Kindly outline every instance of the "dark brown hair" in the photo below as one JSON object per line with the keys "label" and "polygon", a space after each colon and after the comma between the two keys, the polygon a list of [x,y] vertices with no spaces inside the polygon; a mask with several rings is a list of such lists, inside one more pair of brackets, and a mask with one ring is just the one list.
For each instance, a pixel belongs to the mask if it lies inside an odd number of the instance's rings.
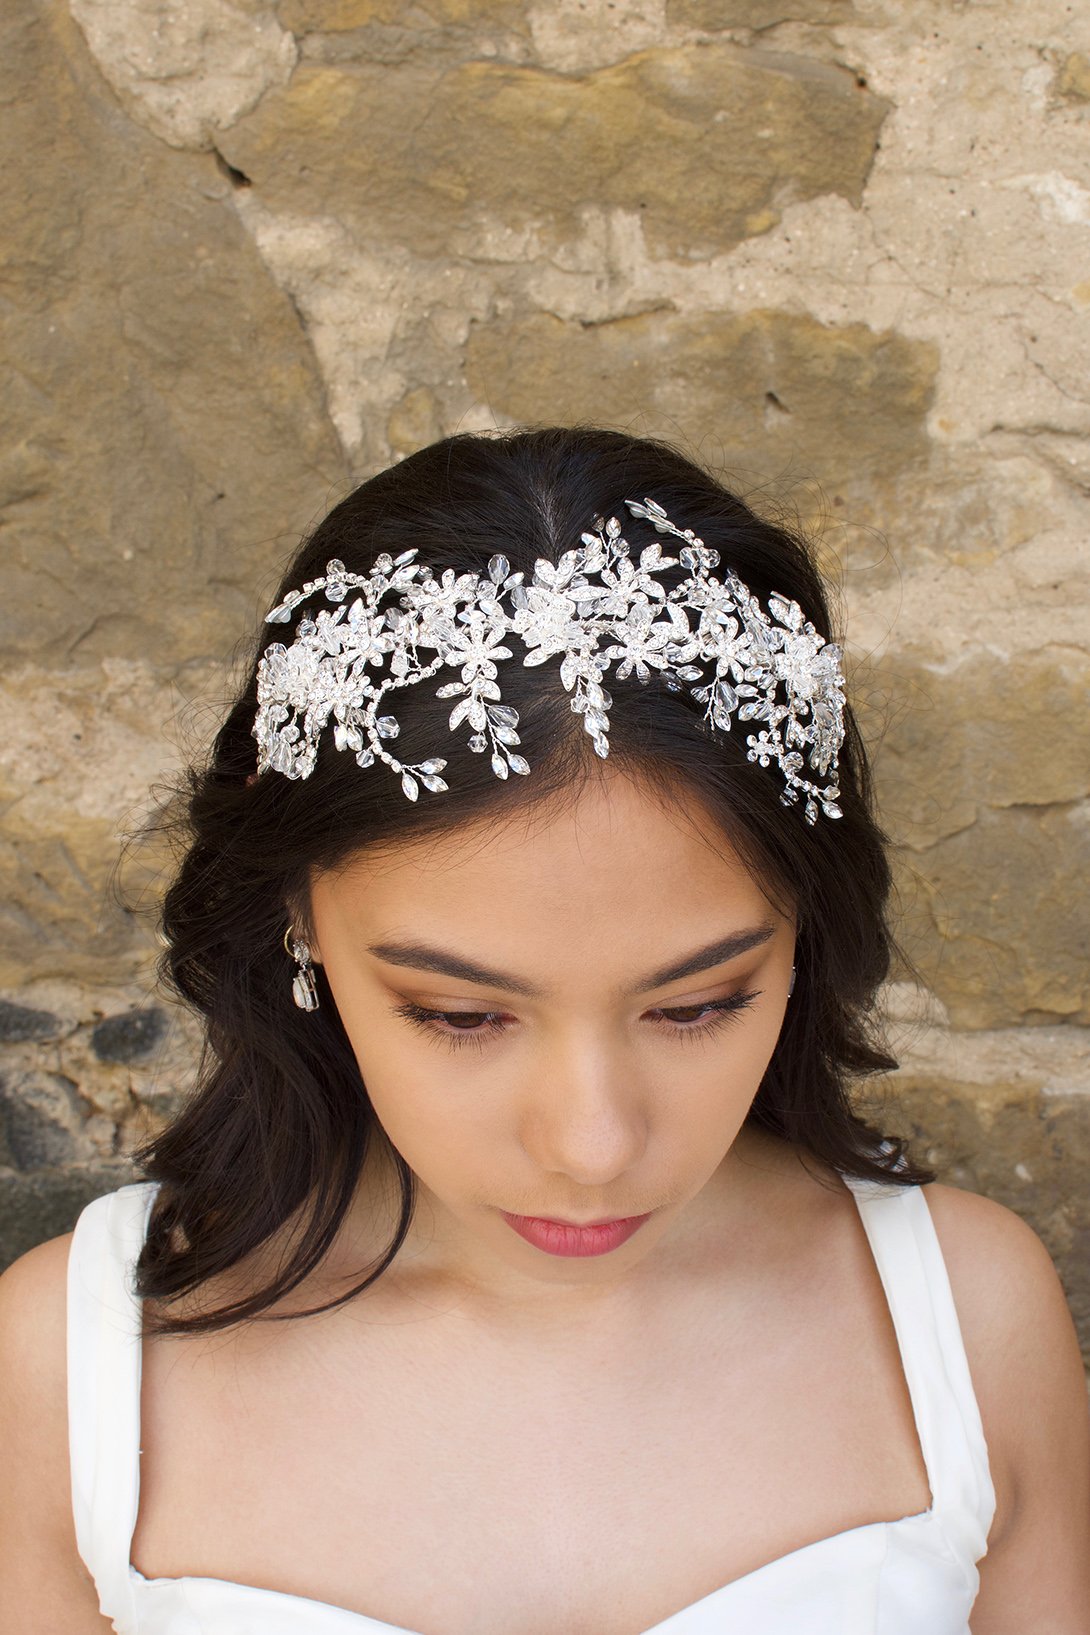
{"label": "dark brown hair", "polygon": [[[196,1088],[176,1116],[133,1155],[146,1177],[160,1184],[136,1270],[138,1296],[169,1304],[237,1266],[306,1208],[304,1229],[282,1269],[240,1299],[187,1317],[148,1313],[148,1328],[161,1334],[211,1331],[258,1318],[319,1266],[349,1208],[371,1140],[385,1141],[321,968],[317,969],[321,1008],[308,1014],[294,1005],[283,937],[291,916],[306,925],[309,878],[357,854],[505,816],[577,785],[601,764],[559,678],[559,663],[503,666],[503,700],[518,711],[522,748],[533,772],[503,780],[446,725],[451,705],[427,685],[398,693],[398,757],[408,764],[442,750],[448,791],[407,800],[398,777],[380,763],[364,771],[324,733],[312,776],[294,782],[271,770],[255,780],[256,660],[287,626],[258,630],[243,688],[216,737],[207,764],[189,769],[164,822],[182,834],[184,853],[163,901],[160,978],[203,1018],[205,1042]],[[683,791],[703,803],[763,890],[797,912],[796,986],[776,1047],[746,1119],[848,1175],[909,1185],[933,1181],[936,1174],[909,1161],[902,1139],[883,1138],[851,1105],[851,1079],[897,1068],[879,1036],[873,1000],[895,957],[909,965],[886,923],[891,881],[886,838],[876,819],[867,757],[849,701],[839,772],[841,818],[805,823],[800,805],[784,807],[780,774],[747,760],[744,733],[713,730],[688,694],[610,674],[610,764],[646,780],[669,801]],[[365,574],[378,554],[416,548],[420,564],[484,573],[494,553],[531,578],[537,557],[554,561],[601,517],[621,514],[633,550],[659,539],[649,522],[629,517],[622,502],[651,496],[680,527],[692,528],[764,603],[772,591],[797,601],[825,639],[834,639],[826,588],[810,547],[797,530],[762,519],[714,477],[664,442],[583,425],[452,436],[419,451],[356,488],[315,527],[286,570],[277,597],[321,574],[332,557]],[[407,1234],[416,1204],[415,1176],[395,1151],[392,1155],[402,1195],[393,1241],[364,1279],[328,1305],[268,1316],[279,1319],[333,1309],[368,1288],[395,1258]]]}

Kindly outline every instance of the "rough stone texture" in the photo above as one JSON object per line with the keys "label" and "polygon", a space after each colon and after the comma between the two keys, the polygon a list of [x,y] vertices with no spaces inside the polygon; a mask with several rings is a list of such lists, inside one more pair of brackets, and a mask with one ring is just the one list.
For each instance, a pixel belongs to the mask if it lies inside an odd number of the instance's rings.
{"label": "rough stone texture", "polygon": [[270,7],[239,0],[187,0],[182,6],[165,6],[157,0],[72,0],[71,11],[123,105],[142,116],[149,128],[177,147],[212,147],[217,132],[254,107],[268,88],[288,81],[299,54],[292,34],[280,27]]}
{"label": "rough stone texture", "polygon": [[1016,1028],[966,1032],[949,1028],[934,1002],[920,1010],[915,989],[891,987],[888,1007],[899,1071],[884,1081],[873,1081],[860,1100],[865,1109],[878,1112],[886,1129],[912,1139],[914,1154],[937,1170],[942,1181],[993,1197],[1030,1221],[1052,1252],[1081,1334],[1090,1329],[1090,1191],[1085,1184],[1090,1158],[1090,1045],[1085,1030],[1071,1027]]}
{"label": "rough stone texture", "polygon": [[493,26],[522,27],[527,8],[524,0],[427,0],[426,8],[399,0],[279,0],[276,10],[282,26],[297,35],[351,31],[374,25],[396,26],[407,31],[424,30],[435,32],[438,26],[459,28],[467,25],[479,33]]}
{"label": "rough stone texture", "polygon": [[84,1206],[96,1198],[140,1178],[127,1160],[120,1159],[74,1168],[42,1168],[28,1174],[20,1174],[0,1166],[0,1271],[37,1244],[72,1231]]}
{"label": "rough stone texture", "polygon": [[169,1019],[160,1008],[150,1007],[130,1011],[106,1018],[94,1027],[91,1042],[95,1055],[105,1062],[127,1063],[149,1056],[163,1040],[169,1027]]}
{"label": "rough stone texture", "polygon": [[285,89],[273,92],[219,141],[220,149],[275,211],[331,217],[373,242],[383,239],[422,256],[472,254],[482,238],[532,239],[541,254],[558,250],[577,234],[586,209],[637,213],[651,255],[699,260],[775,226],[787,204],[833,191],[858,204],[888,103],[860,87],[852,74],[813,59],[717,45],[644,51],[581,77],[475,60],[439,70],[303,63]]}
{"label": "rough stone texture", "polygon": [[1060,96],[1074,102],[1090,102],[1090,56],[1079,52],[1070,53],[1063,61],[1056,76],[1056,88]]}
{"label": "rough stone texture", "polygon": [[78,1201],[120,1182],[125,1155],[190,1084],[198,1033],[173,1011],[161,1040],[153,1022],[151,921],[164,861],[154,845],[124,854],[131,914],[116,900],[118,853],[155,786],[208,741],[231,683],[224,673],[297,537],[348,485],[445,433],[555,418],[603,421],[676,441],[765,505],[811,525],[844,614],[846,663],[894,850],[908,958],[886,998],[912,1019],[887,1112],[951,1182],[988,1192],[1026,1216],[1054,1253],[1090,1358],[1090,1086],[1086,935],[1090,473],[1090,15],[1060,0],[884,8],[868,0],[328,0],[195,0],[174,9],[150,0],[17,0],[6,9],[0,62],[7,79],[0,280],[13,378],[3,402],[0,516],[7,532],[0,754],[0,1084],[0,1249],[8,1255],[72,1224]]}
{"label": "rough stone texture", "polygon": [[63,1029],[62,1021],[49,1012],[0,1000],[0,1043],[6,1044],[49,1039],[56,1037]]}
{"label": "rough stone texture", "polygon": [[666,0],[666,23],[679,27],[689,27],[712,32],[733,29],[763,30],[787,22],[820,24],[841,23],[852,19],[854,10],[849,0]]}
{"label": "rough stone texture", "polygon": [[210,156],[175,152],[121,114],[61,11],[39,11],[24,2],[5,8],[0,62],[6,83],[6,159],[0,171],[0,289],[5,297],[4,352],[19,363],[0,405],[0,501],[5,523],[5,594],[0,612],[0,640],[8,656],[31,655],[52,665],[155,656],[157,664],[228,653],[255,610],[255,589],[272,585],[295,529],[306,524],[344,474],[309,349],[290,301],[274,285],[228,202],[231,190]]}
{"label": "rough stone texture", "polygon": [[621,426],[643,414],[657,422],[677,418],[714,429],[718,455],[730,470],[752,484],[774,471],[821,477],[856,508],[866,501],[878,507],[891,479],[927,454],[926,416],[931,404],[938,363],[936,348],[858,325],[824,326],[803,315],[757,309],[742,315],[682,315],[657,310],[594,325],[544,314],[471,326],[466,345],[466,376],[472,390],[510,420],[594,421]]}

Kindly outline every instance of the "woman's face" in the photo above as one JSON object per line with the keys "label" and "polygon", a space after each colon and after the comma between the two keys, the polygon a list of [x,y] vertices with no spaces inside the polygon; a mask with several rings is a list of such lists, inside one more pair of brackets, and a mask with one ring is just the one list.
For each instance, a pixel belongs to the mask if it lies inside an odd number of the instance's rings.
{"label": "woman's face", "polygon": [[[366,854],[312,881],[313,955],[323,966],[377,1117],[389,1141],[419,1178],[421,1207],[408,1244],[410,1267],[426,1282],[508,1310],[513,1303],[559,1311],[592,1306],[633,1285],[641,1269],[690,1250],[746,1182],[732,1148],[776,1044],[787,1005],[795,923],[772,906],[702,808],[684,800],[682,813],[665,807],[644,786],[608,769],[562,803],[375,858]],[[502,1212],[582,1223],[652,1213],[634,1237],[606,1254],[560,1258],[524,1240],[505,1220]]]}

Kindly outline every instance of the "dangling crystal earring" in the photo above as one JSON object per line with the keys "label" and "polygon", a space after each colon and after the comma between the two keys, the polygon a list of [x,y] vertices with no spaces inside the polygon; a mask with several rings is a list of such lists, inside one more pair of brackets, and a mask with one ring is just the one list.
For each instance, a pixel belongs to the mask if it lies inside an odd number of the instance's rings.
{"label": "dangling crystal earring", "polygon": [[313,970],[311,964],[311,955],[308,943],[294,937],[293,927],[289,925],[284,938],[285,949],[297,962],[298,968],[293,976],[292,989],[295,1004],[300,1008],[307,1011],[315,1011],[319,1006],[319,999]]}
{"label": "dangling crystal earring", "polygon": [[790,997],[794,989],[796,977],[796,967],[792,966],[788,990],[788,997]]}

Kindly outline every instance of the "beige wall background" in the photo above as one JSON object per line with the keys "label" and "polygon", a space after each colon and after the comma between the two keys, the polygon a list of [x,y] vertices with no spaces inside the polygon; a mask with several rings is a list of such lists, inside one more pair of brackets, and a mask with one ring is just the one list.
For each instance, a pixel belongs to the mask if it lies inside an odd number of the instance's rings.
{"label": "beige wall background", "polygon": [[906,940],[926,983],[892,982],[885,999],[904,1066],[867,1093],[947,1181],[995,1196],[1034,1224],[1053,1252],[1090,1357],[1090,1079],[1087,908],[1090,616],[1090,12],[1055,0],[922,4],[839,0],[280,0],[9,0],[4,9],[0,267],[8,383],[0,397],[3,572],[0,770],[0,1246],[5,1260],[71,1224],[86,1198],[131,1179],[125,1155],[191,1084],[195,1033],[151,988],[152,935],[111,893],[121,836],[147,809],[149,788],[213,731],[237,641],[263,610],[298,536],[356,481],[450,431],[586,418],[677,441],[761,504],[787,501],[814,530],[843,599],[852,692],[876,757],[883,816],[895,841]]}

